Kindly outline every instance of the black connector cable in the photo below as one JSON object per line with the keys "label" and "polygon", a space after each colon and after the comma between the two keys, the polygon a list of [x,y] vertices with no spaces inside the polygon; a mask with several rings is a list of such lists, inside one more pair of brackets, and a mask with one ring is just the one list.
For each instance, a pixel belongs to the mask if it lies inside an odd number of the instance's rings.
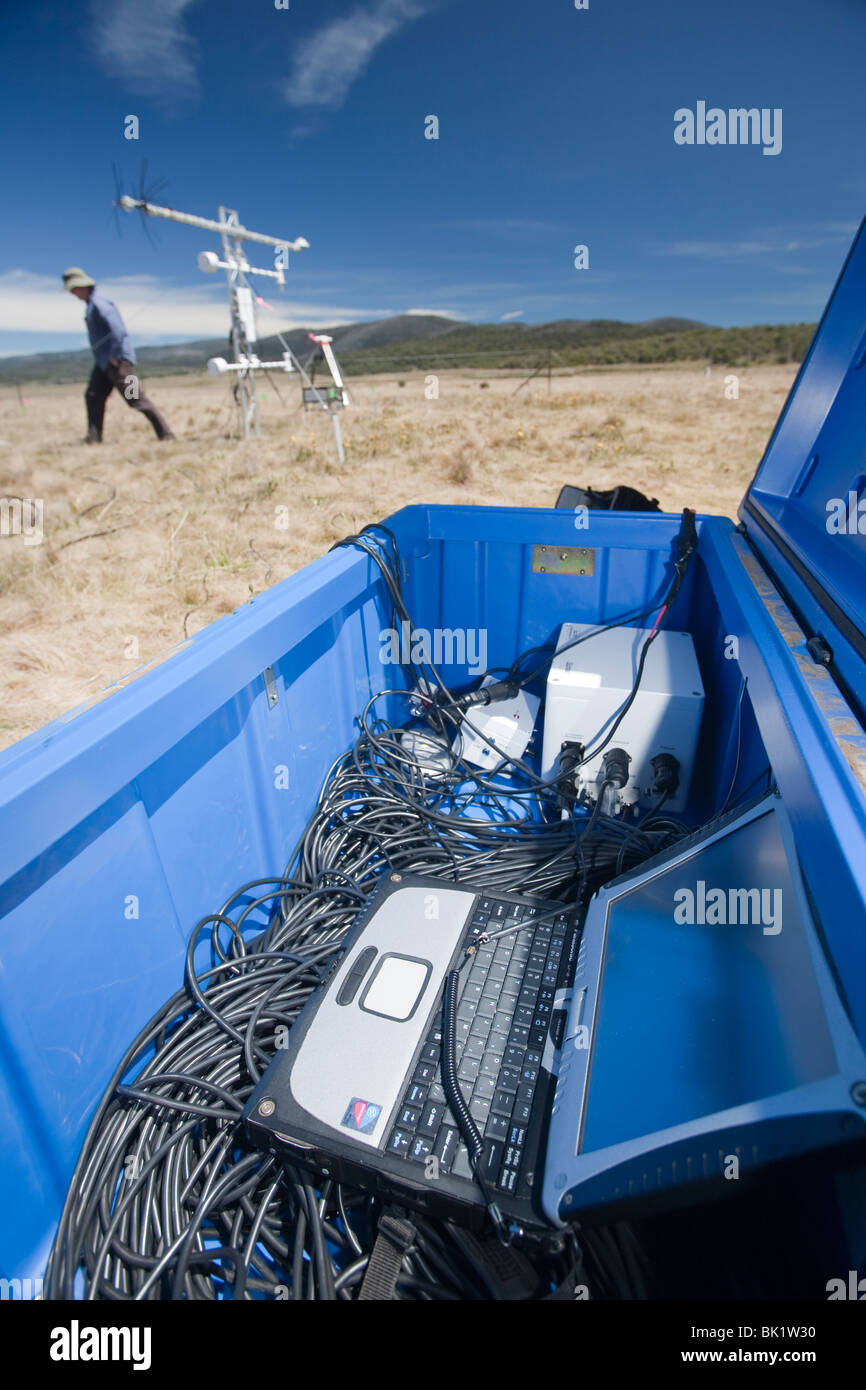
{"label": "black connector cable", "polygon": [[[95,1110],[74,1170],[52,1247],[42,1295],[47,1299],[142,1300],[354,1299],[364,1278],[383,1205],[378,1198],[248,1147],[238,1116],[385,871],[430,875],[491,891],[520,891],[569,904],[678,839],[686,828],[657,814],[632,831],[596,807],[592,817],[562,820],[554,787],[511,759],[511,779],[488,777],[451,754],[451,766],[432,779],[421,758],[399,741],[405,727],[374,716],[378,692],[359,715],[357,741],[334,760],[283,874],[245,883],[194,929],[180,987],[131,1041]],[[429,1301],[478,1298],[478,1284],[448,1223],[421,1216],[397,1280],[395,1298]],[[397,546],[391,533],[374,526],[358,542],[382,573],[397,613],[404,613]],[[567,1288],[580,1258],[582,1240],[539,1250],[534,1255],[541,1289]],[[598,1241],[597,1266],[615,1291],[623,1283]],[[461,711],[429,701],[449,737]],[[449,692],[428,665],[431,683]],[[459,1090],[455,1066],[446,1072]]]}

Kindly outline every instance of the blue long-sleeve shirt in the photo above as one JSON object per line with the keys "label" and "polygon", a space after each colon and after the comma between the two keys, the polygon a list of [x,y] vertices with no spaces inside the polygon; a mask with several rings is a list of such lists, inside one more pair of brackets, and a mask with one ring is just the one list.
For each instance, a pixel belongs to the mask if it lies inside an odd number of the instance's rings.
{"label": "blue long-sleeve shirt", "polygon": [[117,306],[95,286],[87,303],[85,319],[92,350],[98,367],[105,371],[111,359],[124,359],[135,364],[136,358],[131,339]]}

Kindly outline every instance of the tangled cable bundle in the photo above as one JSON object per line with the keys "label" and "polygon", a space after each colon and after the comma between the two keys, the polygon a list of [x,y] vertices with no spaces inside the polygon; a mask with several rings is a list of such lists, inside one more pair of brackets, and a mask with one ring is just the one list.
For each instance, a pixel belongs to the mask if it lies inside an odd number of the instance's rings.
{"label": "tangled cable bundle", "polygon": [[[434,770],[401,737],[403,729],[374,714],[377,701],[418,699],[407,689],[380,692],[360,715],[358,740],[330,767],[320,798],[282,877],[245,883],[222,907],[196,925],[188,946],[183,987],[146,1024],[119,1063],[93,1118],[71,1181],[47,1270],[43,1296],[56,1299],[351,1299],[356,1297],[376,1239],[380,1201],[250,1148],[240,1123],[245,1102],[385,871],[436,875],[486,889],[511,890],[572,902],[680,838],[686,827],[660,815],[660,805],[636,825],[583,809],[563,818],[555,780],[545,782],[526,764],[511,759],[512,775],[482,775],[460,757],[460,708],[430,666],[411,673],[445,694],[442,702],[426,701],[425,727],[439,736],[448,766]],[[633,1241],[623,1227],[567,1236],[534,1251],[534,1297],[567,1296],[586,1267],[601,1292],[638,1296],[642,1277]],[[465,1235],[444,1222],[419,1216],[394,1292],[399,1299],[466,1299],[498,1296],[466,1249]],[[350,541],[368,552],[382,571],[398,617],[408,619],[400,593],[398,558],[382,538],[368,531]]]}

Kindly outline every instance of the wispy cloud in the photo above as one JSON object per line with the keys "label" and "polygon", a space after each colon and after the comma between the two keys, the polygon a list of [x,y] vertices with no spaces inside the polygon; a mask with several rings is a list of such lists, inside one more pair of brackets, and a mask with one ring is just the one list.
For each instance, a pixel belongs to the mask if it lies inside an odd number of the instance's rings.
{"label": "wispy cloud", "polygon": [[461,321],[462,315],[450,309],[437,308],[433,309],[419,308],[405,310],[406,316],[415,316],[424,317],[433,316],[452,319],[456,321]]}
{"label": "wispy cloud", "polygon": [[739,261],[768,256],[780,257],[836,246],[851,239],[857,226],[853,223],[828,223],[816,228],[805,229],[799,236],[773,232],[761,233],[753,239],[709,240],[683,240],[657,246],[656,251],[660,254],[715,260]]}
{"label": "wispy cloud", "polygon": [[90,38],[97,60],[108,75],[118,79],[135,95],[166,97],[173,99],[197,96],[199,88],[196,68],[197,48],[184,23],[185,13],[197,0],[149,0],[143,5],[140,0],[91,0],[91,27]]}
{"label": "wispy cloud", "polygon": [[290,74],[283,87],[284,98],[290,105],[300,108],[314,107],[336,109],[342,106],[352,86],[363,73],[381,45],[407,24],[423,16],[430,7],[426,0],[376,0],[376,3],[359,6],[346,16],[332,20],[298,43],[293,54]]}
{"label": "wispy cloud", "polygon": [[521,318],[524,314],[524,310],[519,310],[513,311],[501,315],[500,322],[507,322]]}
{"label": "wispy cloud", "polygon": [[[99,283],[109,296],[116,301],[135,342],[139,344],[210,337],[228,336],[228,318],[223,286],[182,286],[154,276],[141,275],[112,278]],[[23,334],[21,349],[8,345],[5,352],[28,351],[28,335],[80,335],[81,345],[87,345],[82,303],[62,289],[61,279],[18,269],[0,274],[0,316],[9,342],[9,330]],[[352,308],[340,303],[284,301],[277,296],[268,300],[275,312],[262,309],[257,316],[261,336],[297,327],[324,327],[382,316],[383,308]]]}

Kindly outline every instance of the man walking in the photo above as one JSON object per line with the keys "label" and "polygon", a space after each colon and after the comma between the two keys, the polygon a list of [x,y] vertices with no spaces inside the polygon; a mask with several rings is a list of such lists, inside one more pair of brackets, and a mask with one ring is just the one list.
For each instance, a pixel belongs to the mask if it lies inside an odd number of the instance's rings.
{"label": "man walking", "polygon": [[85,394],[88,419],[87,444],[101,443],[106,404],[112,390],[116,388],[129,406],[145,415],[160,440],[171,440],[175,438],[163,416],[150,400],[141,392],[141,383],[135,371],[136,358],[132,343],[116,305],[99,290],[94,281],[79,267],[70,267],[63,274],[63,287],[87,304],[85,319],[95,362]]}

